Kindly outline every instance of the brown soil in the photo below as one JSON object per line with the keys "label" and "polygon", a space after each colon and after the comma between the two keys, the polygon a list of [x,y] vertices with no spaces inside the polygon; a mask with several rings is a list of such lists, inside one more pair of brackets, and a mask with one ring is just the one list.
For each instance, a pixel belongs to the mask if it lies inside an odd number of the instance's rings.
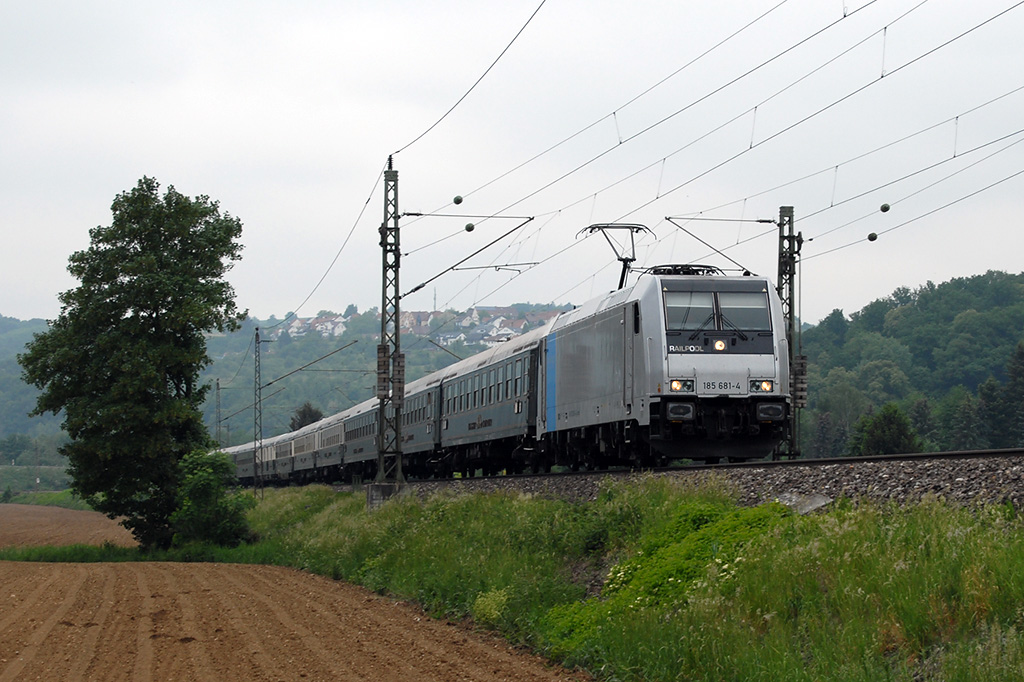
{"label": "brown soil", "polygon": [[100,545],[106,542],[121,546],[131,547],[137,544],[129,531],[99,512],[71,510],[55,507],[15,504],[0,504],[0,547],[19,546],[64,546],[74,544]]}
{"label": "brown soil", "polygon": [[[522,681],[585,680],[584,676],[554,667],[495,638],[453,624],[431,620],[413,606],[383,598],[356,587],[288,569],[267,566],[154,563],[98,564],[48,564],[0,562],[0,682],[19,680],[215,680],[225,682],[257,680],[492,681]],[[0,504],[0,545],[131,542],[121,528],[101,514]]]}

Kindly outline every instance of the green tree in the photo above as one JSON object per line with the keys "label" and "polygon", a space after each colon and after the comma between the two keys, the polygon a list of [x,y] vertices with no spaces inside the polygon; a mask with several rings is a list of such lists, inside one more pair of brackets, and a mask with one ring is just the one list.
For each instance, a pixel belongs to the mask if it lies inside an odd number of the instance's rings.
{"label": "green tree", "polygon": [[301,405],[292,417],[289,424],[290,431],[296,431],[307,425],[315,423],[323,418],[323,412],[308,401]]}
{"label": "green tree", "polygon": [[834,368],[825,376],[820,389],[816,407],[821,412],[831,412],[834,425],[844,433],[849,433],[853,426],[868,407],[868,400],[859,386],[859,380],[855,374],[843,368]]}
{"label": "green tree", "polygon": [[922,440],[922,444],[929,449],[936,449],[936,442],[938,434],[938,429],[935,423],[931,402],[925,397],[919,397],[911,403],[907,411],[907,415],[913,428]]}
{"label": "green tree", "polygon": [[874,332],[881,332],[885,322],[885,317],[888,312],[896,307],[896,302],[890,297],[882,299],[878,299],[865,306],[862,310],[852,314],[850,317],[851,321],[850,330]]}
{"label": "green tree", "polygon": [[173,537],[170,518],[176,507],[180,460],[187,452],[208,447],[210,441],[199,410],[210,385],[199,382],[199,371],[209,363],[204,332],[234,330],[246,314],[237,312],[232,288],[223,277],[240,255],[241,221],[220,212],[218,203],[203,195],[191,200],[169,187],[161,199],[157,180],[143,177],[133,190],[118,195],[112,203],[112,225],[92,228],[90,248],[71,254],[68,270],[81,284],[61,294],[62,311],[46,332],[38,333],[19,358],[24,380],[40,389],[34,414],[63,412],[63,426],[71,440],[60,449],[68,459],[73,491],[110,517],[119,517],[144,548],[169,546]]}
{"label": "green tree", "polygon": [[191,543],[207,543],[225,546],[236,546],[249,535],[245,512],[256,504],[255,499],[249,495],[229,494],[229,488],[234,482],[234,464],[229,456],[221,452],[208,452],[204,450],[194,450],[183,457],[179,464],[181,482],[177,494],[177,509],[169,518],[174,532],[173,544],[179,546]]}
{"label": "green tree", "polygon": [[946,449],[955,451],[984,449],[988,447],[989,442],[986,436],[987,431],[979,410],[979,403],[969,391],[963,386],[958,386],[951,391],[947,399],[948,407],[943,410],[943,421],[946,434],[944,445]]}
{"label": "green tree", "polygon": [[1008,428],[1007,447],[1024,447],[1024,342],[1019,342],[1016,347],[1007,364],[1007,382],[1003,391],[1003,398],[1007,407]]}
{"label": "green tree", "polygon": [[[31,449],[33,444],[31,439],[27,436],[23,434],[12,434],[0,441],[0,465],[6,464],[17,461],[22,455]],[[28,461],[22,461],[21,464],[28,464]]]}
{"label": "green tree", "polygon": [[824,458],[841,456],[845,454],[848,435],[848,430],[844,425],[838,424],[831,412],[825,412],[816,415],[815,419],[811,422],[813,426],[813,432],[809,441],[807,449],[810,456]]}
{"label": "green tree", "polygon": [[894,363],[888,360],[876,360],[865,363],[860,367],[858,375],[858,383],[873,405],[878,405],[905,397],[911,390],[911,384],[905,373]]}
{"label": "green tree", "polygon": [[978,411],[983,427],[983,432],[992,448],[1005,448],[1010,439],[1011,410],[1005,400],[1005,388],[993,377],[991,376],[978,386]]}
{"label": "green tree", "polygon": [[873,415],[866,415],[858,422],[851,444],[851,455],[872,455],[912,453],[921,451],[921,442],[913,428],[907,415],[894,403],[888,403]]}

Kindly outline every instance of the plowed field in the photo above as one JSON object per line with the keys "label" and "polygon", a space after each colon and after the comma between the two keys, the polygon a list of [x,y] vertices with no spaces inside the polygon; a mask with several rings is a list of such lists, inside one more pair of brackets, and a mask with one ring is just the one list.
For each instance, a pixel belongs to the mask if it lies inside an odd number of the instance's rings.
{"label": "plowed field", "polygon": [[[414,607],[383,598],[349,585],[279,567],[209,564],[139,563],[119,564],[44,564],[0,562],[0,682],[19,680],[216,680],[220,682],[259,680],[489,681],[504,680],[523,681],[584,680],[583,676],[555,668],[492,637],[456,625],[431,620]],[[119,528],[100,514],[52,509],[53,519],[38,511],[27,512],[18,505],[0,505],[0,545],[23,544],[35,532],[35,545],[109,541]],[[69,536],[72,526],[81,537]]]}

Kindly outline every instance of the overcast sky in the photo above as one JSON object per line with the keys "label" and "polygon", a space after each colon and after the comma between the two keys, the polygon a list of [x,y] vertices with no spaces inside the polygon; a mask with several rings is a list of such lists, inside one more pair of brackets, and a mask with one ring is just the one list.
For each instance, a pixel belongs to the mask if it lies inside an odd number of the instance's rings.
{"label": "overcast sky", "polygon": [[[243,259],[229,274],[241,306],[258,318],[380,305],[381,259],[377,232],[385,212],[380,172],[393,152],[401,211],[446,215],[402,220],[402,292],[434,277],[492,241],[499,240],[463,265],[402,300],[405,311],[531,302],[580,303],[617,286],[619,264],[604,237],[579,233],[593,222],[639,222],[652,231],[637,235],[637,266],[699,261],[776,277],[778,239],[774,225],[748,221],[777,218],[780,205],[792,205],[803,237],[802,318],[814,323],[836,307],[850,313],[898,288],[997,270],[1024,271],[1024,122],[1024,9],[1013,0],[735,0],[648,1],[568,0],[455,1],[129,2],[4,2],[0,7],[0,228],[0,314],[25,319],[59,314],[58,293],[77,284],[65,271],[69,254],[88,246],[88,229],[110,223],[110,202],[146,174],[189,196],[208,195],[243,223]],[[442,118],[498,58],[492,69],[450,114]]]}

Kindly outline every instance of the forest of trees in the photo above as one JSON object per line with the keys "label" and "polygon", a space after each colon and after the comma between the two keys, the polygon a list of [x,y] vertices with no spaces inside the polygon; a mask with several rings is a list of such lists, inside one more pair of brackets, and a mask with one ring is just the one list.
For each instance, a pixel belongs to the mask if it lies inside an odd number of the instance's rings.
{"label": "forest of trees", "polygon": [[907,421],[918,451],[1024,447],[1024,276],[990,271],[983,275],[955,279],[937,286],[930,282],[914,290],[902,288],[847,317],[838,309],[803,334],[803,350],[809,359],[809,409],[803,413],[803,454],[825,457],[878,451],[877,447],[866,447],[865,432],[879,427],[883,408],[887,420],[901,417]]}

